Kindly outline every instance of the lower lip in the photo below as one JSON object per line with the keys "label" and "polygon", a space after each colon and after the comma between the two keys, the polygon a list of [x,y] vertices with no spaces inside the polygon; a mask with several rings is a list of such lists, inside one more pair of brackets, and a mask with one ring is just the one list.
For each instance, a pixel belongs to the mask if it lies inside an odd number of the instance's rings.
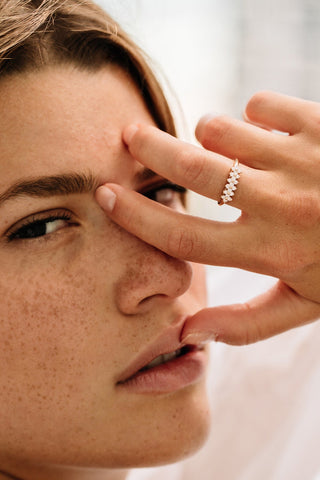
{"label": "lower lip", "polygon": [[195,350],[187,353],[170,361],[152,368],[139,372],[125,381],[118,384],[119,388],[128,390],[134,393],[151,394],[160,394],[173,392],[194,384],[201,380],[205,373],[207,362],[207,356],[205,350]]}

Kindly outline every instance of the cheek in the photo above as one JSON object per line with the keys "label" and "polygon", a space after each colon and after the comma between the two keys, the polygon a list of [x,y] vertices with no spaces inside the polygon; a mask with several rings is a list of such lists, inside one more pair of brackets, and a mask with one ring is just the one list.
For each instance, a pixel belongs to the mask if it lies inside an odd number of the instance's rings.
{"label": "cheek", "polygon": [[[0,297],[2,301],[0,316],[0,338],[4,339],[4,344],[0,351],[0,365],[6,367],[0,369],[0,386],[11,384],[14,391],[14,381],[21,388],[31,389],[36,385],[43,397],[50,388],[62,391],[62,386],[67,389],[84,390],[89,385],[88,391],[92,390],[92,384],[103,370],[103,378],[111,379],[119,357],[118,348],[123,326],[119,320],[114,298],[114,284],[122,267],[123,242],[115,230],[80,237],[70,243],[64,242],[62,246],[39,254],[18,251],[17,255],[11,253],[0,258],[0,264],[7,277],[0,277]],[[32,399],[31,393],[24,400]]]}
{"label": "cheek", "polygon": [[30,275],[23,281],[18,282],[16,278],[8,279],[5,285],[0,285],[0,294],[3,299],[1,313],[0,336],[3,340],[3,345],[0,351],[0,387],[2,391],[2,404],[6,403],[5,398],[12,405],[16,402],[21,412],[25,409],[32,410],[32,405],[43,406],[43,410],[70,403],[70,407],[83,402],[91,403],[88,392],[92,391],[92,370],[98,378],[104,363],[104,377],[110,378],[115,367],[115,339],[118,334],[118,327],[110,320],[113,316],[109,287],[105,284],[102,294],[101,283],[90,273],[90,267],[76,270],[61,278],[52,270],[41,276]]}

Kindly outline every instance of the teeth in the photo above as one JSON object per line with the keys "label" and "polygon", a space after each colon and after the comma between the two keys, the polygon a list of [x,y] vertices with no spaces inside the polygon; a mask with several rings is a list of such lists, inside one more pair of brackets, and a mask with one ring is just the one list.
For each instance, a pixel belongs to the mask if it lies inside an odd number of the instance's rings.
{"label": "teeth", "polygon": [[152,360],[149,364],[145,366],[142,370],[146,370],[154,367],[159,365],[170,361],[177,357],[181,354],[181,349],[179,349],[173,352],[161,355]]}

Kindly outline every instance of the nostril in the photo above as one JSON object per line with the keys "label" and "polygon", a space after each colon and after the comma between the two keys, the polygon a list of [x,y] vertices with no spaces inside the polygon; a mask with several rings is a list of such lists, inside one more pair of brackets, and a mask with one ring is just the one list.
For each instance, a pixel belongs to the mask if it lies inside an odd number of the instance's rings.
{"label": "nostril", "polygon": [[162,294],[150,295],[152,296],[145,297],[140,300],[136,298],[131,298],[127,300],[123,299],[117,302],[118,309],[124,314],[127,315],[142,314],[147,312],[153,308],[155,308],[159,305],[172,302],[172,298],[166,295]]}
{"label": "nostril", "polygon": [[148,304],[151,300],[160,299],[161,301],[166,298],[170,298],[166,295],[162,294],[155,294],[157,295],[152,295],[148,297],[142,299],[139,303],[140,306],[143,306],[144,304]]}
{"label": "nostril", "polygon": [[131,264],[129,268],[125,270],[115,286],[115,299],[118,310],[127,315],[146,312],[149,309],[166,302],[171,302],[178,297],[184,294],[190,288],[192,277],[192,268],[189,263],[170,257],[156,249],[152,249],[150,254],[142,258],[136,258],[133,265]]}
{"label": "nostril", "polygon": [[166,295],[162,294],[155,294],[157,295],[152,295],[148,297],[141,300],[137,306],[137,309],[135,313],[143,313],[147,311],[151,308],[156,307],[157,304],[161,304],[166,303],[167,300],[168,304],[172,299]]}

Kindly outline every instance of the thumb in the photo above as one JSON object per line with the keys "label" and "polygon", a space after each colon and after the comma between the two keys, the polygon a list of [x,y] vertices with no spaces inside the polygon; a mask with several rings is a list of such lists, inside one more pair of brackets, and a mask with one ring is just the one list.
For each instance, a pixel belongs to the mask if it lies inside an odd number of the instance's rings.
{"label": "thumb", "polygon": [[300,296],[280,280],[276,285],[266,292],[243,304],[236,304],[205,309],[200,311],[188,319],[184,327],[180,340],[185,344],[207,342],[211,340],[218,341],[233,345],[245,345],[262,340],[320,318],[320,304],[306,299]]}

